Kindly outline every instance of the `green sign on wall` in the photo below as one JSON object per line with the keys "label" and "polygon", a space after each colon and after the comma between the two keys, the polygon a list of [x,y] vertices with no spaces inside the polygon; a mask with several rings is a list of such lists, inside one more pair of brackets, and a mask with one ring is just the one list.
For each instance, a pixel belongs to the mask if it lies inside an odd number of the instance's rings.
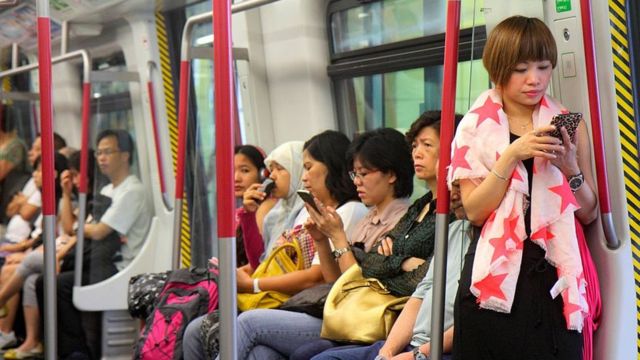
{"label": "green sign on wall", "polygon": [[571,6],[571,0],[556,0],[556,10],[558,13],[563,12],[570,11],[572,7]]}

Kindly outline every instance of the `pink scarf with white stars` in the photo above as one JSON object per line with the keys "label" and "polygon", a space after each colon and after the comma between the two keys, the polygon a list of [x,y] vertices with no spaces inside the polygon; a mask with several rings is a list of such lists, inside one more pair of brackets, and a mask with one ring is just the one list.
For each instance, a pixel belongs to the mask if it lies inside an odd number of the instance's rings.
{"label": "pink scarf with white stars", "polygon": [[[534,161],[533,185],[531,191],[531,240],[546,251],[545,259],[557,269],[558,281],[549,292],[551,297],[562,296],[564,305],[563,311],[568,329],[582,331],[583,319],[588,310],[585,294],[586,283],[584,279],[574,220],[574,211],[579,210],[579,205],[569,187],[567,180],[558,168],[545,159],[536,157]],[[510,184],[500,205],[484,223],[478,243],[472,273],[471,292],[476,296],[480,307],[506,313],[511,311],[521,264],[524,242],[527,238],[524,221],[526,195],[530,192],[527,172],[521,161],[509,178]],[[488,90],[478,97],[472,108],[464,117],[457,130],[452,146],[452,159],[448,177],[449,184],[456,179],[482,179],[487,177],[500,155],[510,143],[508,118],[502,108],[501,94],[495,90]],[[566,111],[553,99],[545,95],[533,113],[533,129],[549,124],[554,115]]]}

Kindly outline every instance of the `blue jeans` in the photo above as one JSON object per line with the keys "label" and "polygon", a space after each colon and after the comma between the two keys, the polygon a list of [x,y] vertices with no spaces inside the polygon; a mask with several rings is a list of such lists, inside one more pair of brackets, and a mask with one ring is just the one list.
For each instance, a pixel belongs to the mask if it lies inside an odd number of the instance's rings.
{"label": "blue jeans", "polygon": [[197,318],[190,322],[185,330],[182,346],[183,350],[183,355],[185,360],[205,360],[204,349],[200,332],[201,323],[207,315],[204,315]]}
{"label": "blue jeans", "polygon": [[[367,346],[348,345],[329,349],[311,358],[311,360],[374,360],[386,341],[379,341],[371,345]],[[413,347],[409,345],[404,348],[402,352],[412,351]],[[445,354],[441,357],[445,360],[450,360],[452,355]]]}
{"label": "blue jeans", "polygon": [[257,309],[241,313],[238,318],[238,359],[257,360],[286,359],[300,347],[310,341],[320,339],[322,320],[303,313],[279,310]]}
{"label": "blue jeans", "polygon": [[351,345],[341,346],[329,349],[313,357],[312,360],[334,360],[338,359],[343,360],[373,360],[378,354],[385,342],[383,341],[379,341],[369,346],[363,346]]}

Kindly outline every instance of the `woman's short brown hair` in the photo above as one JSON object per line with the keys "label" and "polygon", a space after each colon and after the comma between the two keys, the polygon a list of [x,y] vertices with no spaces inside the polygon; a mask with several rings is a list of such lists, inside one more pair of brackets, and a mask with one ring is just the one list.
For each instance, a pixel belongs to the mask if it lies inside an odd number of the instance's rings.
{"label": "woman's short brown hair", "polygon": [[512,16],[499,23],[490,33],[483,51],[483,65],[487,70],[492,81],[497,85],[503,85],[507,83],[517,64],[527,61],[539,61],[548,60],[554,69],[557,62],[557,49],[555,41],[548,27],[540,19],[521,16]]}

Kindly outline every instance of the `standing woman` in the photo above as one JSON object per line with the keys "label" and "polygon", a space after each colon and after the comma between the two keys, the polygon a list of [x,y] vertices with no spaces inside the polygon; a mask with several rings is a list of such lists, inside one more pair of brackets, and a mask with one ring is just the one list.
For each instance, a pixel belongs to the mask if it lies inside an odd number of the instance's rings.
{"label": "standing woman", "polygon": [[555,128],[549,124],[553,116],[566,110],[555,100],[545,94],[556,62],[557,50],[552,34],[543,22],[534,18],[515,16],[502,21],[489,35],[483,54],[483,63],[496,87],[482,94],[464,118],[455,135],[449,183],[459,178],[463,203],[469,220],[482,229],[480,236],[470,245],[461,278],[455,313],[454,359],[581,359],[583,318],[588,309],[585,297],[585,284],[576,234],[574,216],[586,225],[597,217],[597,206],[591,170],[590,146],[586,126],[580,122],[573,143],[565,129],[561,127],[562,140],[548,135]]}

